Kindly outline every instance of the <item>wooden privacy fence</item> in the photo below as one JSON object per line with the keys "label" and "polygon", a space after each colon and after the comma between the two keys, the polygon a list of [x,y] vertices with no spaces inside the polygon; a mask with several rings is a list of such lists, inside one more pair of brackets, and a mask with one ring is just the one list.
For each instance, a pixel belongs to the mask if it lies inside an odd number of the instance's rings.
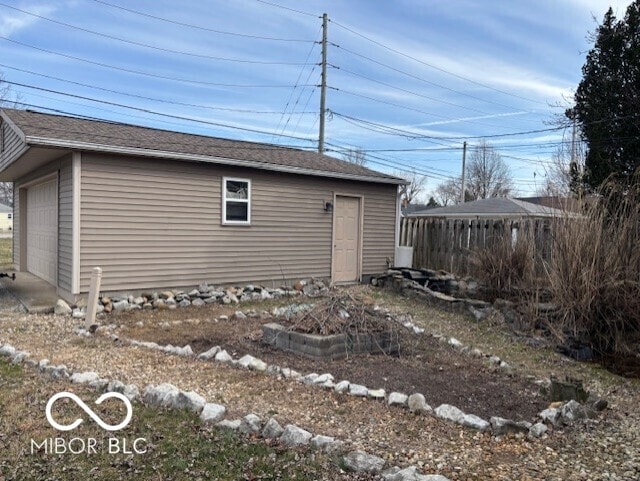
{"label": "wooden privacy fence", "polygon": [[501,242],[510,242],[513,247],[517,242],[530,241],[532,245],[536,271],[541,272],[544,261],[550,260],[552,255],[552,220],[547,218],[517,219],[455,219],[404,217],[401,222],[400,246],[413,246],[413,268],[420,268],[449,271],[461,275],[471,274],[472,268],[471,259],[474,251],[490,248]]}

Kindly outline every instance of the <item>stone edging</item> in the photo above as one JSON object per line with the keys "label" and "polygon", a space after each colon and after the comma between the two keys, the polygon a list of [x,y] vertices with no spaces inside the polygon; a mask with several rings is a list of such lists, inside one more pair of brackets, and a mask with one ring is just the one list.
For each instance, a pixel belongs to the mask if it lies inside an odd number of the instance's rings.
{"label": "stone edging", "polygon": [[[99,298],[96,313],[104,315],[114,312],[121,312],[133,310],[171,310],[181,307],[200,307],[210,304],[218,304],[229,305],[244,302],[257,301],[300,296],[315,297],[328,293],[330,288],[321,280],[312,278],[308,280],[299,280],[291,287],[275,288],[271,289],[261,286],[250,284],[243,287],[213,287],[204,282],[197,287],[188,292],[181,290],[166,290],[159,292],[144,292],[136,296],[132,295],[112,296],[104,295]],[[83,298],[73,308],[64,300],[58,299],[53,312],[57,315],[69,315],[77,319],[85,319],[87,299]]]}
{"label": "stone edging", "polygon": [[134,384],[125,384],[120,381],[100,378],[96,371],[71,373],[65,365],[52,366],[48,359],[37,360],[31,359],[28,352],[19,350],[8,344],[0,345],[0,356],[10,358],[12,364],[23,364],[35,368],[54,379],[67,379],[73,383],[86,385],[99,392],[118,392],[123,394],[131,401],[139,401],[148,406],[180,410],[186,409],[197,414],[203,422],[214,424],[220,428],[233,430],[245,435],[258,435],[264,439],[276,439],[285,446],[291,448],[310,446],[314,449],[332,455],[339,455],[343,465],[353,472],[380,473],[384,481],[449,481],[446,477],[439,475],[423,475],[418,473],[415,465],[403,469],[394,466],[382,471],[386,463],[384,459],[360,450],[346,452],[345,443],[332,437],[312,433],[293,424],[288,424],[283,428],[273,416],[266,422],[254,414],[248,414],[243,419],[225,420],[226,407],[220,404],[208,403],[204,398],[194,391],[185,392],[168,383],[157,385],[147,385],[141,395],[138,386]]}
{"label": "stone edging", "polygon": [[[208,350],[198,355],[197,359],[204,361],[219,362],[246,369],[263,372],[309,385],[333,390],[337,392],[378,401],[386,401],[389,407],[393,406],[408,409],[412,412],[425,415],[429,414],[443,420],[452,422],[482,432],[490,432],[495,436],[512,433],[526,435],[531,438],[541,438],[548,430],[547,423],[555,427],[572,424],[576,420],[591,417],[593,411],[599,411],[604,408],[597,402],[592,406],[585,406],[574,400],[564,403],[558,403],[538,413],[538,422],[516,421],[496,416],[490,417],[489,421],[472,414],[465,413],[457,407],[447,404],[432,408],[421,393],[406,394],[397,392],[388,393],[383,389],[373,389],[344,380],[336,383],[333,375],[329,373],[320,374],[316,373],[303,374],[291,369],[269,364],[248,354],[236,359],[218,345]],[[490,364],[502,369],[510,369],[509,365],[498,357],[486,354],[478,349],[467,346],[455,338],[450,338],[437,334],[429,334],[411,322],[410,316],[401,316],[394,319],[416,335],[430,335],[465,354],[487,359]],[[162,346],[152,342],[123,339],[132,345],[165,352],[171,354],[190,357],[194,355],[190,346],[179,347],[170,345]],[[238,310],[233,316],[238,319],[246,319],[246,314]],[[79,333],[88,337],[89,333],[81,329]],[[545,379],[537,384],[549,384]],[[113,333],[111,338],[118,338]]]}

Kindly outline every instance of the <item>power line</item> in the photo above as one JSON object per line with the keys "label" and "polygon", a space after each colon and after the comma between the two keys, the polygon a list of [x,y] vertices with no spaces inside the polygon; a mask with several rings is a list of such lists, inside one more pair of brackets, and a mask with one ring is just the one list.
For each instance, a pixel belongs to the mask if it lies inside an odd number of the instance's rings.
{"label": "power line", "polygon": [[[45,78],[105,92],[112,93],[138,99],[152,101],[167,104],[194,108],[198,108],[219,111],[223,111],[243,113],[268,114],[274,114],[283,115],[282,111],[243,109],[211,106],[180,102],[140,95],[83,83],[75,81],[19,68],[0,63],[0,67],[9,69]],[[316,112],[306,111],[302,111],[297,114],[316,114]]]}
{"label": "power line", "polygon": [[74,25],[56,20],[37,14],[20,9],[0,2],[0,5],[31,16],[62,26],[101,37],[140,47],[154,50],[166,53],[175,54],[198,58],[228,62],[253,64],[268,65],[288,65],[292,66],[307,65],[296,62],[282,62],[242,59],[214,56],[159,47],[99,32]]}
{"label": "power line", "polygon": [[284,6],[271,2],[263,0],[255,0],[260,3],[261,3],[282,9],[304,15],[313,17],[318,18],[318,15],[303,11]]}
{"label": "power line", "polygon": [[512,97],[538,104],[542,104],[546,106],[546,103],[508,92],[457,74],[419,59],[393,48],[383,44],[375,40],[339,23],[334,21],[333,23],[339,27],[372,43],[380,47],[409,59],[418,63],[446,74],[496,92]]}
{"label": "power line", "polygon": [[463,109],[489,115],[489,113],[484,111],[450,102],[432,97],[416,92],[381,81],[373,79],[364,75],[360,74],[338,66],[330,65],[332,67],[338,70],[363,79],[400,91],[429,100]]}
{"label": "power line", "polygon": [[[451,178],[445,174],[438,173],[436,169],[418,168],[414,166],[408,165],[397,160],[369,154],[367,152],[367,161],[379,165],[410,173],[416,173],[431,177],[439,177],[444,179]],[[351,149],[343,145],[327,142],[328,147],[329,146],[334,148],[329,151],[340,153]]]}
{"label": "power line", "polygon": [[[245,128],[222,123],[203,120],[182,116],[163,113],[148,109],[137,107],[127,105],[93,98],[45,88],[4,80],[5,83],[26,88],[53,93],[60,95],[118,107],[164,117],[197,123],[219,127],[267,135],[272,135],[275,133],[257,129]],[[283,134],[280,136],[293,139],[313,142],[313,139],[292,136]]]}
{"label": "power line", "polygon": [[281,38],[246,34],[242,33],[218,30],[206,27],[185,23],[146,13],[117,5],[101,0],[92,0],[94,2],[137,15],[172,24],[213,33],[238,37],[271,41],[306,43],[313,43],[313,40],[299,39]]}
{"label": "power line", "polygon": [[206,86],[244,88],[291,88],[291,85],[256,85],[219,83],[196,80],[166,76],[140,71],[134,70],[94,61],[38,47],[2,36],[0,36],[0,39],[25,47],[26,47],[50,54],[106,68],[143,76],[184,83]]}
{"label": "power line", "polygon": [[451,141],[458,140],[484,139],[489,138],[497,138],[515,136],[528,135],[537,133],[557,131],[565,128],[563,127],[558,127],[507,133],[484,135],[474,136],[433,136],[417,134],[416,132],[404,131],[403,130],[369,121],[350,116],[336,112],[331,112],[336,116],[364,124],[371,125],[387,129],[400,131],[405,136],[416,139],[427,139],[447,140]]}
{"label": "power line", "polygon": [[[233,143],[233,145],[215,145],[216,149],[244,150],[251,151],[261,151],[288,150],[292,149],[303,150],[314,152],[313,147],[298,146],[294,147],[271,144],[228,139],[217,137],[206,136],[206,137]],[[74,113],[64,110],[32,104],[26,103],[22,103],[23,106],[44,110],[67,116],[73,119],[75,118],[117,125],[121,125],[138,128],[152,128],[144,126],[111,121],[106,119],[87,115]],[[39,124],[30,124],[25,121],[24,126],[46,131],[73,134],[86,134],[86,131],[72,130],[65,128],[45,127]],[[101,133],[92,132],[92,137],[102,139],[122,141],[130,141],[131,137],[126,137]],[[184,142],[171,141],[163,140],[160,145],[178,145],[183,146]],[[169,131],[169,132],[193,136],[203,137],[202,135],[180,132]]]}
{"label": "power line", "polygon": [[[278,130],[286,113],[295,91],[299,83],[304,71],[304,67],[302,67],[295,82],[293,89],[292,89],[285,105],[284,111],[277,124],[276,130]],[[309,51],[305,60],[305,64],[308,62],[317,44],[318,43],[314,43]],[[307,84],[315,68],[315,67],[310,71],[309,76],[306,81]],[[291,117],[290,115],[282,130],[283,133]],[[297,106],[297,100],[296,103]]]}
{"label": "power line", "polygon": [[335,91],[349,95],[388,105],[407,110],[412,111],[426,115],[449,120],[449,118],[445,116],[429,112],[419,109],[411,107],[405,106],[395,103],[372,97],[347,90],[331,86],[328,87]]}
{"label": "power line", "polygon": [[444,85],[427,80],[414,74],[379,61],[372,58],[349,49],[343,46],[335,44],[332,45],[346,52],[398,73],[432,86],[444,89],[453,93],[467,97],[486,103],[488,103],[514,110],[514,107],[504,104],[483,98],[464,92],[453,89]]}

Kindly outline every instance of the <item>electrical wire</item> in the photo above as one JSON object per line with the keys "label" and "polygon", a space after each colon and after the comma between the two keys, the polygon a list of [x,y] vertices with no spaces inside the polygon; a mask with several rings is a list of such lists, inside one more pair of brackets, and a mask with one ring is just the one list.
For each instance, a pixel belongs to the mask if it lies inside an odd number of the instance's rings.
{"label": "electrical wire", "polygon": [[251,64],[270,65],[287,65],[292,66],[309,65],[296,62],[283,62],[243,59],[223,57],[209,55],[170,49],[151,45],[92,30],[67,23],[56,20],[15,7],[0,2],[1,6],[47,21],[54,24],[86,33],[116,41],[165,53],[174,54],[204,59],[228,62]]}
{"label": "electrical wire", "polygon": [[181,78],[177,77],[165,76],[112,65],[94,61],[46,49],[15,40],[1,35],[0,39],[7,41],[11,43],[36,50],[42,52],[82,62],[101,67],[138,75],[177,82],[205,86],[223,87],[240,88],[291,88],[291,85],[263,85],[241,84],[236,84],[220,83]]}
{"label": "electrical wire", "polygon": [[[24,73],[74,85],[101,91],[125,96],[138,99],[152,101],[167,104],[195,108],[206,109],[216,111],[223,111],[243,113],[268,114],[272,114],[283,115],[282,111],[265,110],[243,109],[223,107],[218,107],[180,102],[129,93],[117,90],[96,86],[54,76],[44,74],[28,70],[15,67],[0,63],[0,67],[13,70]],[[318,112],[302,111],[297,114],[311,114],[316,115]]]}
{"label": "electrical wire", "polygon": [[[5,83],[17,86],[60,95],[73,98],[80,99],[107,105],[115,106],[126,109],[143,112],[162,117],[208,125],[230,129],[243,131],[265,135],[273,135],[273,132],[266,131],[257,129],[245,128],[222,123],[203,120],[177,115],[168,114],[144,108],[131,106],[114,102],[107,101],[79,95],[30,85],[6,80],[4,80]],[[311,139],[286,135],[283,134],[282,137],[298,140],[308,141],[311,142],[316,140]]]}
{"label": "electrical wire", "polygon": [[487,115],[491,115],[488,112],[447,101],[428,96],[423,94],[400,87],[395,86],[386,82],[380,81],[344,68],[329,64],[328,66],[333,68],[341,72],[344,72],[349,74],[369,81],[381,85],[412,95],[436,102],[455,107]]}
{"label": "electrical wire", "polygon": [[244,33],[225,31],[210,28],[181,22],[149,14],[136,10],[107,2],[103,0],[91,0],[96,3],[111,7],[123,11],[148,18],[184,27],[230,36],[271,41],[286,42],[309,43],[313,43],[313,40],[300,39],[282,38],[254,35]]}
{"label": "electrical wire", "polygon": [[309,16],[316,18],[320,18],[319,17],[318,15],[303,11],[284,6],[271,2],[263,0],[256,0],[257,2],[275,7],[289,11],[304,15]]}
{"label": "electrical wire", "polygon": [[[293,149],[300,150],[308,150],[313,148],[311,147],[298,146],[294,147],[271,144],[221,138],[219,137],[206,136],[207,138],[216,139],[222,141],[230,142],[234,145],[228,145],[216,144],[215,149],[221,149],[259,151],[289,150]],[[79,119],[137,128],[160,130],[160,129],[138,125],[112,121],[97,117],[75,113],[64,110],[33,104],[23,104],[23,106],[49,111],[75,119]],[[23,126],[45,131],[57,133],[77,134],[84,135],[87,131],[71,130],[67,127],[64,128],[46,127],[39,124],[32,124],[25,122]],[[92,132],[91,135],[93,139],[102,139],[110,141],[119,141],[124,142],[131,141],[131,137],[126,137],[114,135],[110,135],[100,132]],[[172,146],[184,146],[185,142],[163,140],[161,145]],[[197,137],[204,137],[201,135],[183,132],[169,131],[164,132],[180,134]]]}
{"label": "electrical wire", "polygon": [[546,103],[508,92],[460,75],[424,61],[386,45],[371,38],[335,21],[331,23],[341,28],[374,44],[380,47],[418,63],[446,74],[489,90],[522,100],[538,104],[547,105]]}
{"label": "electrical wire", "polygon": [[[292,89],[285,105],[284,111],[278,122],[276,128],[277,132],[286,113],[292,99],[295,91],[299,83],[304,71],[304,67],[302,67],[295,82],[293,89]],[[309,51],[305,60],[305,64],[308,62],[317,44],[315,42]],[[310,78],[316,66],[311,70],[307,79],[306,82],[308,84]],[[288,123],[291,118],[291,114],[282,130],[284,132]]]}

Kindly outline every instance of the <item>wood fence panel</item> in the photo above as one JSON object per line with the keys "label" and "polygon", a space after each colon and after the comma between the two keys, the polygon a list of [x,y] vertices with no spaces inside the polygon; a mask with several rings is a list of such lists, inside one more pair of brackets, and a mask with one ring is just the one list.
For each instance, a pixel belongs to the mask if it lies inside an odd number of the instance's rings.
{"label": "wood fence panel", "polygon": [[447,270],[460,275],[469,275],[473,267],[471,260],[474,251],[490,248],[497,243],[505,240],[521,242],[528,240],[533,241],[536,272],[542,273],[546,262],[550,262],[553,257],[553,224],[559,220],[539,219],[488,219],[452,220],[433,218],[408,217],[401,220],[400,237],[400,245],[413,247],[413,267],[419,269]]}

